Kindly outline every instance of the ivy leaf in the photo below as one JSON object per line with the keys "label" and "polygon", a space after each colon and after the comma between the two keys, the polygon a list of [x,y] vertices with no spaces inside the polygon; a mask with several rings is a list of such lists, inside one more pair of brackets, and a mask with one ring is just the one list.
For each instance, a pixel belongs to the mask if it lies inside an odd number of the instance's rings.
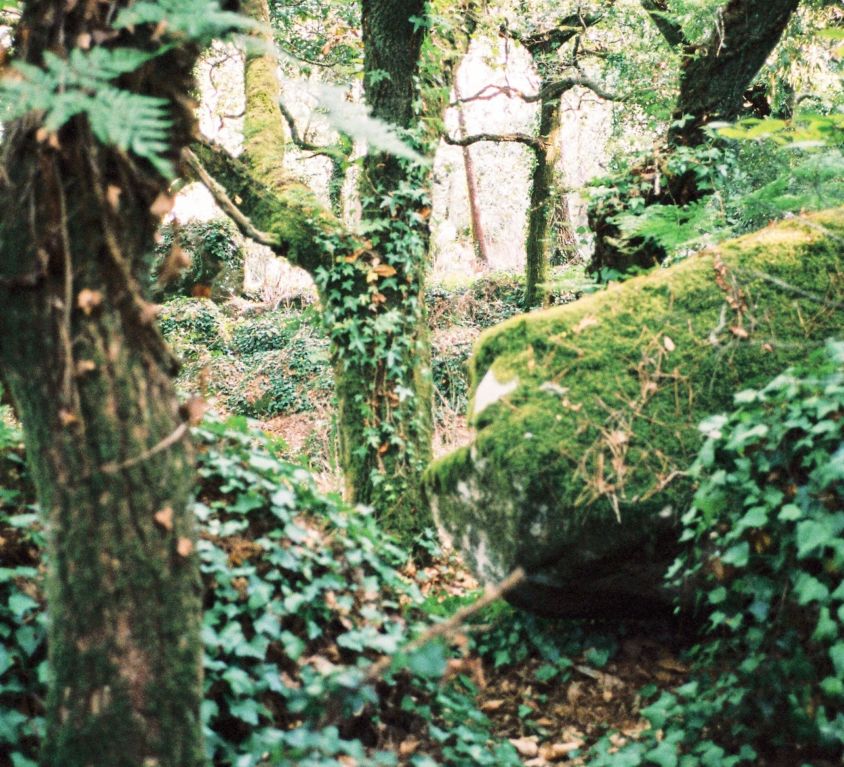
{"label": "ivy leaf", "polygon": [[826,585],[813,576],[801,571],[794,586],[794,591],[798,599],[799,605],[806,605],[814,601],[822,603],[828,601],[830,592]]}

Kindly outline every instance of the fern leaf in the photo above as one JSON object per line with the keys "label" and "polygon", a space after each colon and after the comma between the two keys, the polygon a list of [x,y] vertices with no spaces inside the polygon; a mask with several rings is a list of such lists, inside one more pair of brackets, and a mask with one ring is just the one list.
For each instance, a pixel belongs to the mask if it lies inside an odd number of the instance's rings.
{"label": "fern leaf", "polygon": [[165,25],[165,33],[172,37],[189,39],[196,42],[205,43],[228,36],[234,32],[251,30],[259,26],[256,22],[239,14],[221,10],[218,0],[161,0],[155,3],[143,0],[119,12],[114,25],[118,29],[142,24]]}

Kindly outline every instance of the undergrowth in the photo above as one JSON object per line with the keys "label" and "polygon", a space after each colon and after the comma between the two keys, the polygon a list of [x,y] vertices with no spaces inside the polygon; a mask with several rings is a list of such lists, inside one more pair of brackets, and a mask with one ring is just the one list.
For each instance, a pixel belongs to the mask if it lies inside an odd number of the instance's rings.
{"label": "undergrowth", "polygon": [[[397,751],[408,765],[519,765],[512,745],[495,740],[489,719],[477,708],[472,680],[462,675],[442,681],[451,650],[435,642],[409,656],[399,650],[427,622],[418,588],[399,573],[409,556],[378,528],[373,514],[319,493],[306,471],[277,459],[267,438],[249,429],[244,418],[226,422],[208,421],[197,430],[199,481],[195,511],[201,527],[199,550],[204,586],[205,699],[202,710],[208,754],[214,766],[254,767],[268,764],[336,765],[346,758],[361,766],[397,764]],[[32,508],[32,492],[22,467],[19,435],[2,453],[4,489],[0,511],[0,543],[3,565],[0,569],[0,766],[34,766],[42,730],[46,656],[42,585],[44,540]],[[370,662],[383,654],[397,659],[382,677],[368,682],[363,675]]]}
{"label": "undergrowth", "polygon": [[616,751],[608,738],[600,744],[593,767],[631,767],[654,764],[664,767],[731,767],[735,765],[839,765],[844,754],[844,427],[844,344],[829,342],[826,355],[801,371],[789,370],[762,389],[739,392],[733,413],[708,419],[702,427],[708,438],[694,467],[701,481],[692,509],[683,517],[683,552],[669,574],[675,585],[693,590],[705,633],[690,653],[694,672],[687,684],[660,696],[642,711],[652,728],[646,741]]}

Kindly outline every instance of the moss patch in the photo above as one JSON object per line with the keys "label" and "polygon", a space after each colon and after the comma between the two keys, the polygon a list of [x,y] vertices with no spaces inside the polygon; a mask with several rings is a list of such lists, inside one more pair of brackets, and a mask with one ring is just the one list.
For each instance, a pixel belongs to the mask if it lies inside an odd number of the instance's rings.
{"label": "moss patch", "polygon": [[477,344],[472,366],[473,391],[491,368],[500,383],[519,378],[518,388],[477,413],[473,420],[478,432],[472,448],[433,464],[425,479],[440,525],[462,549],[477,572],[488,581],[501,576],[518,563],[551,574],[553,581],[607,593],[619,587],[639,594],[660,583],[662,561],[670,557],[677,517],[687,509],[693,487],[684,474],[702,442],[696,425],[708,415],[729,409],[735,391],[763,383],[840,331],[844,290],[842,263],[843,212],[833,211],[778,224],[668,268],[629,281],[566,306],[512,319],[486,332]]}

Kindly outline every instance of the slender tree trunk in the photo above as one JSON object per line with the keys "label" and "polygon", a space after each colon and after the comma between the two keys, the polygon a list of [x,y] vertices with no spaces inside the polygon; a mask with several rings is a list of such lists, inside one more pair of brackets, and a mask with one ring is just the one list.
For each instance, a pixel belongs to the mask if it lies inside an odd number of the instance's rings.
{"label": "slender tree trunk", "polygon": [[[384,282],[380,292],[383,311],[401,319],[382,337],[374,337],[368,355],[371,361],[359,370],[346,372],[370,379],[369,400],[359,412],[365,416],[342,434],[343,451],[360,453],[360,443],[376,446],[352,466],[357,476],[358,499],[373,504],[402,536],[410,539],[431,523],[430,514],[421,494],[421,475],[432,456],[433,421],[431,351],[424,301],[424,287],[428,264],[431,171],[380,153],[370,153],[365,160],[362,183],[363,219],[381,230],[376,247],[386,268],[395,271],[393,283]],[[398,128],[424,155],[431,152],[430,138],[423,134],[417,110],[422,97],[419,70],[426,30],[418,21],[427,18],[426,1],[362,0],[365,96],[374,116]],[[359,393],[346,400],[360,403]],[[350,381],[353,392],[359,385]]]}
{"label": "slender tree trunk", "polygon": [[[275,59],[261,52],[248,56],[246,68],[245,164],[198,145],[196,149],[202,161],[253,223],[277,241],[274,250],[315,276],[332,345],[341,449],[347,498],[374,505],[388,527],[409,541],[430,522],[420,495],[421,473],[430,459],[432,423],[430,348],[424,311],[423,283],[427,265],[430,172],[385,154],[371,153],[365,161],[362,188],[365,222],[373,231],[368,240],[349,232],[305,187],[290,180],[282,169],[283,135]],[[419,65],[426,28],[410,20],[426,18],[424,0],[401,4],[381,1],[362,4],[368,102],[375,116],[405,131],[417,128],[416,108],[420,100]],[[252,17],[264,22],[269,17],[265,0],[248,0],[243,7]]]}
{"label": "slender tree trunk", "polygon": [[541,102],[540,135],[544,143],[544,148],[535,150],[536,161],[533,173],[526,247],[526,280],[524,308],[528,310],[545,302],[547,294],[545,287],[553,246],[551,231],[552,207],[558,185],[556,170],[559,155],[560,99],[555,99]]}
{"label": "slender tree trunk", "polygon": [[[477,261],[485,268],[489,267],[490,261],[484,228],[474,161],[470,146],[463,146],[462,151],[467,188],[473,245]],[[458,137],[462,139],[468,135],[464,106],[460,103],[461,95],[456,74],[454,88],[457,105],[456,109],[458,121]]]}
{"label": "slender tree trunk", "polygon": [[[48,535],[49,690],[43,764],[52,767],[199,767],[203,762],[199,708],[201,698],[200,593],[192,514],[188,505],[193,474],[186,433],[171,380],[175,365],[159,334],[140,288],[158,217],[150,208],[166,191],[166,182],[141,161],[102,147],[93,139],[85,119],[78,116],[47,142],[35,118],[5,125],[3,174],[0,183],[0,363],[24,426],[27,450]],[[65,41],[78,41],[108,27],[112,6],[62,5],[36,0],[25,4],[16,46],[19,57],[37,66],[45,50],[63,52]],[[133,90],[174,100],[187,94],[196,51],[186,46],[161,57],[132,78]],[[188,140],[193,117],[174,107],[173,150]],[[144,44],[141,33],[121,44]]]}

